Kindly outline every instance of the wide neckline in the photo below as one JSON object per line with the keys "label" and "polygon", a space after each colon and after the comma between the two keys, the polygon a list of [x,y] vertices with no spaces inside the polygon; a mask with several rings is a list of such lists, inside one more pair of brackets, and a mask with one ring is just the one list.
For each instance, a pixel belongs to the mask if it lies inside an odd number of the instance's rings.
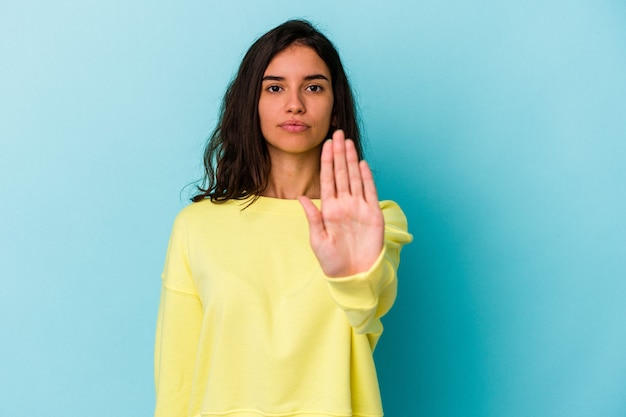
{"label": "wide neckline", "polygon": [[[285,199],[263,196],[252,196],[242,200],[236,200],[236,204],[244,208],[245,206],[245,211],[249,210],[258,212],[291,213],[305,214],[300,202],[296,199]],[[312,199],[312,202],[319,207],[321,202],[321,199]]]}

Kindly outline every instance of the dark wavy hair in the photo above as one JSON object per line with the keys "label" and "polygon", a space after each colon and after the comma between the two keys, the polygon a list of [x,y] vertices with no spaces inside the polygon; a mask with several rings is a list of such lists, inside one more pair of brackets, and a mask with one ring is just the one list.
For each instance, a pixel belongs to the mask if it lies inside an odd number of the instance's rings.
{"label": "dark wavy hair", "polygon": [[257,40],[250,48],[243,59],[236,75],[226,91],[220,111],[218,124],[209,138],[204,154],[204,175],[198,187],[199,193],[190,200],[197,202],[207,198],[214,202],[222,202],[232,199],[244,199],[250,197],[258,197],[267,187],[271,164],[266,143],[261,131],[258,107],[264,73],[271,60],[279,53],[294,44],[306,46],[314,49],[330,70],[334,99],[332,114],[333,122],[326,137],[331,137],[332,133],[339,128],[344,130],[347,138],[351,138],[354,142],[360,159],[362,158],[362,150],[359,125],[352,91],[338,53],[331,41],[308,22],[303,20],[290,20],[271,30]]}

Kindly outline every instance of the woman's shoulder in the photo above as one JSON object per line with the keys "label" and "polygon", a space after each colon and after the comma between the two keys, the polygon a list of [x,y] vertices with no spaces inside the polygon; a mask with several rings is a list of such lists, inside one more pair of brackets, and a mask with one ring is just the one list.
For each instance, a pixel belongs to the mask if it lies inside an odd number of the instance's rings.
{"label": "woman's shoulder", "polygon": [[179,211],[176,217],[176,222],[179,223],[193,224],[199,222],[204,222],[208,220],[227,215],[230,213],[236,213],[240,211],[241,207],[237,202],[230,200],[222,202],[213,202],[209,199],[205,199],[200,201],[191,203]]}
{"label": "woman's shoulder", "polygon": [[386,222],[402,223],[406,226],[406,217],[403,211],[400,207],[395,201],[391,200],[383,200],[378,203],[382,211]]}
{"label": "woman's shoulder", "polygon": [[412,235],[408,231],[408,222],[406,216],[400,207],[395,201],[389,200],[384,200],[379,202],[380,207],[383,213],[385,224],[386,234],[389,235],[393,234],[395,237],[394,239],[402,243],[407,243],[412,241]]}

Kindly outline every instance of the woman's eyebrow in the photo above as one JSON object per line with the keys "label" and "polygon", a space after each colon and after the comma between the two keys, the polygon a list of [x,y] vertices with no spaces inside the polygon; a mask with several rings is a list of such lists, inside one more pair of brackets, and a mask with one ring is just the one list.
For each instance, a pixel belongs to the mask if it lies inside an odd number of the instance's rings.
{"label": "woman's eyebrow", "polygon": [[324,80],[329,81],[328,77],[322,74],[314,74],[312,75],[307,76],[304,78],[306,81],[315,80]]}
{"label": "woman's eyebrow", "polygon": [[[303,77],[305,78],[303,79],[307,81],[314,80],[324,80],[329,81],[328,77],[322,74],[314,74]],[[262,81],[285,81],[285,77],[279,76],[269,75],[267,75],[263,77]]]}
{"label": "woman's eyebrow", "polygon": [[285,79],[284,77],[268,75],[263,77],[262,81],[284,81]]}

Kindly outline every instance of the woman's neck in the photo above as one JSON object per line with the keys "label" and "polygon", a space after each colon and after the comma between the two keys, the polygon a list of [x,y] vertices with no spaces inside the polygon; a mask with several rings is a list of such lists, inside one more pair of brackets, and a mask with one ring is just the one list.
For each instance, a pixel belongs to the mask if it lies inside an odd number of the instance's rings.
{"label": "woman's neck", "polygon": [[319,176],[320,168],[319,156],[315,158],[300,158],[292,156],[274,157],[271,161],[271,169],[268,181],[268,185],[262,194],[263,196],[284,199],[296,199],[301,196],[306,196],[312,199],[316,199],[320,198],[320,180]]}

